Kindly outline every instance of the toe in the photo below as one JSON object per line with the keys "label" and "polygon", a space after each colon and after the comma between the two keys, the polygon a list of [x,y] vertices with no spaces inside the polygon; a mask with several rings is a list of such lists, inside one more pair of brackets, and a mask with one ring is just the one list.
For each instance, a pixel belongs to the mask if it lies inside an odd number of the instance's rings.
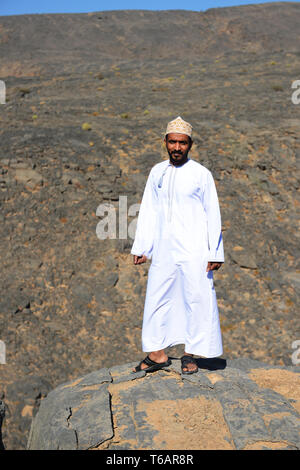
{"label": "toe", "polygon": [[197,371],[198,368],[196,364],[192,363],[189,363],[185,366],[184,366],[182,370],[185,372],[190,372]]}

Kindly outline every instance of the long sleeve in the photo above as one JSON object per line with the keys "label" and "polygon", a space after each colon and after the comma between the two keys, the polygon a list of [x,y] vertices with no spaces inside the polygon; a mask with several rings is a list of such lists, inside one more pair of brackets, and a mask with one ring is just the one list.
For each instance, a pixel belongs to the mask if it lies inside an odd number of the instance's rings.
{"label": "long sleeve", "polygon": [[217,193],[216,188],[213,177],[210,171],[208,171],[207,176],[206,184],[204,189],[203,198],[203,203],[207,218],[208,241],[209,243],[209,254],[208,261],[215,262],[224,262],[224,254],[223,241],[221,229],[221,217]]}
{"label": "long sleeve", "polygon": [[151,170],[145,187],[142,199],[136,227],[135,239],[131,250],[131,254],[140,256],[144,255],[150,260],[152,256],[154,242],[156,221],[157,217],[157,193],[153,178],[153,171]]}

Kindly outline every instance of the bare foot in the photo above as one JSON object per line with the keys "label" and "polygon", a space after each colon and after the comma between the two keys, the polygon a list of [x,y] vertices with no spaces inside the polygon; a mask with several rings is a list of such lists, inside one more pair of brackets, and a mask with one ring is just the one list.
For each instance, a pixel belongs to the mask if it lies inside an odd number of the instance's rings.
{"label": "bare foot", "polygon": [[198,371],[198,367],[196,363],[195,362],[195,358],[194,360],[193,355],[188,353],[184,353],[184,356],[190,356],[191,358],[191,362],[187,362],[183,368],[182,366],[182,371],[185,372],[196,372]]}

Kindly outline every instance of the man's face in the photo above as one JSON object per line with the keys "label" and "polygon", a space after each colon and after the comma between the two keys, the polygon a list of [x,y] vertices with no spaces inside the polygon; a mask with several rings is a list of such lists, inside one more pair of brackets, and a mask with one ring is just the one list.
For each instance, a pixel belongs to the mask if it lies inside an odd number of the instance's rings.
{"label": "man's face", "polygon": [[192,146],[192,141],[190,141],[189,137],[185,134],[169,133],[165,138],[166,147],[171,161],[174,165],[179,165],[186,161],[187,157],[189,151]]}

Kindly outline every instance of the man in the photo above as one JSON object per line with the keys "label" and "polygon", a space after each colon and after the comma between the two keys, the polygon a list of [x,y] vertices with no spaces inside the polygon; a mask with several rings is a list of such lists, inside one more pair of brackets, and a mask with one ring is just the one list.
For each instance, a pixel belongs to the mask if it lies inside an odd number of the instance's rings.
{"label": "man", "polygon": [[150,354],[135,368],[134,373],[143,370],[150,372],[169,366],[171,362],[163,349],[179,344],[185,344],[185,352],[182,358],[182,373],[189,374],[197,372],[198,368],[194,355],[208,357],[217,357],[223,353],[217,301],[213,283],[213,270],[219,269],[224,260],[223,243],[221,229],[221,219],[216,189],[211,172],[199,163],[189,158],[188,154],[192,146],[192,126],[179,116],[168,124],[164,139],[169,156],[169,160],[158,163],[151,169],[144,192],[138,218],[134,243],[131,250],[135,266],[153,258],[149,269],[142,330],[142,349]]}

